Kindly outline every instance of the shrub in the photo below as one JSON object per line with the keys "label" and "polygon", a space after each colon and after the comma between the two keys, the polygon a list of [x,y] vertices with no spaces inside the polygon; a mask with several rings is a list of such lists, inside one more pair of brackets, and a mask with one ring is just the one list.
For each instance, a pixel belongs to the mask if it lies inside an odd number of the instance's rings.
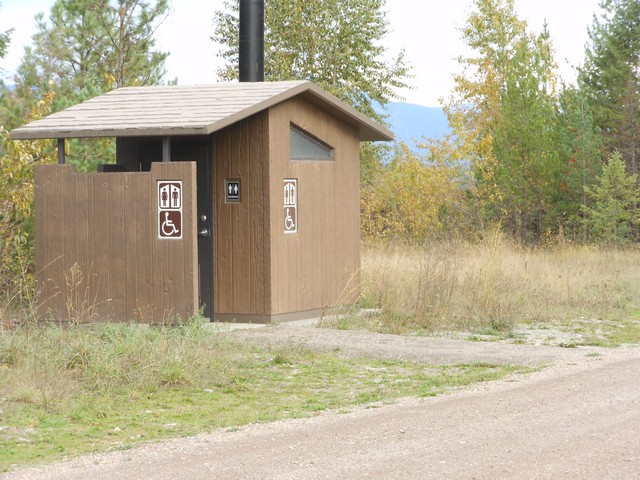
{"label": "shrub", "polygon": [[[7,304],[7,299],[14,299],[21,303],[28,303],[33,301],[35,293],[34,264],[34,252],[35,248],[33,210],[34,187],[33,182],[33,166],[37,163],[55,163],[55,148],[50,140],[24,141],[10,141],[8,133],[0,126],[0,188],[0,293]],[[35,120],[48,114],[51,110],[52,96],[48,96],[33,109],[27,121]]]}

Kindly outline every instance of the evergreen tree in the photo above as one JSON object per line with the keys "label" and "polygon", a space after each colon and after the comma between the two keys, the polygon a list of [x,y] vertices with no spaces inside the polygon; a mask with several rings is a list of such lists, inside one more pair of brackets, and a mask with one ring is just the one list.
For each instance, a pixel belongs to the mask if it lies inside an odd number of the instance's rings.
{"label": "evergreen tree", "polygon": [[[13,32],[13,29],[8,30],[0,33],[0,58],[4,58],[5,54],[6,56],[8,46],[9,46],[11,34]],[[0,2],[0,6],[1,8],[1,4]]]}
{"label": "evergreen tree", "polygon": [[597,179],[597,183],[591,187],[585,187],[585,192],[592,202],[591,206],[582,206],[585,213],[585,223],[593,239],[601,243],[613,245],[623,245],[633,240],[633,233],[640,219],[635,206],[638,200],[638,195],[636,187],[636,175],[626,175],[624,162],[619,152],[614,152],[609,157],[603,168],[602,173]]}
{"label": "evergreen tree", "polygon": [[[168,10],[167,0],[142,1],[138,0],[56,0],[47,20],[42,13],[36,15],[37,31],[33,38],[33,46],[27,47],[15,79],[15,91],[4,91],[0,118],[8,130],[20,125],[28,112],[43,98],[51,92],[55,93],[52,112],[58,111],[121,86],[158,84],[165,73],[164,62],[169,54],[155,50],[154,31],[166,17]],[[115,147],[111,139],[89,140],[68,141],[67,159],[81,170],[95,170],[95,164],[114,159]]]}
{"label": "evergreen tree", "polygon": [[[165,73],[164,62],[169,54],[156,51],[153,35],[157,27],[166,17],[168,10],[167,0],[148,1],[130,0],[57,0],[52,8],[48,19],[41,13],[36,16],[37,30],[33,37],[33,46],[27,47],[15,79],[16,89],[10,97],[14,105],[5,105],[5,123],[14,128],[24,117],[24,112],[50,91],[56,92],[53,108],[54,112],[75,104],[97,95],[122,86],[158,84]],[[7,118],[7,110],[11,117]]]}
{"label": "evergreen tree", "polygon": [[459,161],[470,162],[475,180],[470,188],[471,200],[479,214],[481,228],[488,223],[499,222],[521,241],[537,241],[547,230],[556,227],[553,205],[556,201],[561,180],[561,162],[557,147],[558,136],[555,97],[556,80],[549,36],[546,27],[540,35],[529,33],[525,22],[517,18],[513,0],[475,0],[473,10],[461,31],[464,41],[472,50],[472,55],[458,59],[464,70],[454,77],[455,84],[451,98],[445,108],[453,133],[444,147],[445,151],[454,152]]}
{"label": "evergreen tree", "polygon": [[592,185],[602,169],[603,145],[601,132],[594,122],[592,113],[584,89],[580,86],[564,88],[560,94],[559,99],[558,123],[559,135],[558,144],[560,148],[561,163],[563,170],[560,186],[560,196],[554,207],[559,222],[568,234],[585,242],[587,241],[587,232],[582,205],[589,205],[590,201],[586,194],[585,187]]}
{"label": "evergreen tree", "polygon": [[[381,119],[374,107],[376,102],[384,106],[390,99],[398,98],[393,89],[407,86],[405,82],[410,73],[402,51],[390,62],[383,58],[386,51],[384,44],[388,24],[385,11],[385,0],[271,0],[265,3],[265,79],[270,81],[291,80],[311,80],[372,118]],[[217,74],[224,80],[236,79],[238,75],[238,37],[239,26],[237,1],[224,0],[223,9],[215,13],[213,40],[223,46],[220,55],[225,63]]]}
{"label": "evergreen tree", "polygon": [[538,240],[546,231],[555,228],[555,222],[553,206],[557,200],[561,173],[557,143],[555,99],[553,93],[555,78],[553,74],[554,65],[548,33],[545,28],[540,36],[523,35],[515,46],[512,57],[505,67],[505,79],[501,92],[500,103],[501,113],[492,129],[493,149],[497,162],[494,172],[496,184],[500,193],[500,199],[494,203],[502,210],[502,222],[519,240],[532,241]]}
{"label": "evergreen tree", "polygon": [[585,65],[580,71],[580,78],[589,99],[596,124],[601,128],[609,151],[619,151],[626,163],[629,171],[634,175],[639,173],[640,135],[640,29],[638,25],[640,21],[640,0],[602,0],[600,5],[603,11],[601,18],[595,18],[589,33],[591,43],[587,46]]}

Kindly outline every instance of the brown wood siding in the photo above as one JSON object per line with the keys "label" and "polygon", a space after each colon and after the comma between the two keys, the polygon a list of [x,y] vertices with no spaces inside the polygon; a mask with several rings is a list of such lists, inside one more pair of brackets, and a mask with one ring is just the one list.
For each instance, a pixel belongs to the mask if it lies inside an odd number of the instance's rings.
{"label": "brown wood siding", "polygon": [[[41,289],[41,313],[56,320],[89,321],[124,321],[161,322],[180,317],[184,319],[198,312],[196,215],[195,164],[190,162],[154,163],[150,173],[113,173],[79,174],[69,165],[37,166],[35,170],[36,254],[37,281]],[[157,180],[183,180],[183,240],[158,240],[157,235]]]}
{"label": "brown wood siding", "polygon": [[[270,109],[269,122],[270,131],[269,154],[271,237],[271,315],[315,310],[356,301],[360,293],[359,166],[359,132],[302,98],[294,98]],[[334,161],[291,161],[289,134],[291,122],[335,149]],[[296,178],[298,185],[298,234],[284,234],[283,183],[284,178]]]}
{"label": "brown wood siding", "polygon": [[[216,314],[263,315],[269,313],[269,282],[268,277],[269,255],[269,243],[267,226],[269,221],[267,192],[268,180],[267,170],[268,166],[268,121],[266,113],[260,113],[215,134],[214,144],[215,172],[215,207],[214,310]],[[239,179],[241,183],[241,199],[239,203],[227,203],[225,196],[225,179]]]}

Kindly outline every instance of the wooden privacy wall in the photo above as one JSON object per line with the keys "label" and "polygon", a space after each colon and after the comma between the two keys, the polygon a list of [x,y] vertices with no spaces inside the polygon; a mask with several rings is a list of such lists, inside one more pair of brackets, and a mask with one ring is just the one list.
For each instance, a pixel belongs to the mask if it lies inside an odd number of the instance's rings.
{"label": "wooden privacy wall", "polygon": [[[64,321],[84,322],[101,321],[134,321],[153,323],[186,319],[198,312],[196,213],[196,165],[192,162],[152,163],[151,172],[82,174],[69,165],[44,165],[35,167],[36,274],[41,293],[40,317]],[[158,180],[182,180],[183,226],[183,239],[158,239]]]}

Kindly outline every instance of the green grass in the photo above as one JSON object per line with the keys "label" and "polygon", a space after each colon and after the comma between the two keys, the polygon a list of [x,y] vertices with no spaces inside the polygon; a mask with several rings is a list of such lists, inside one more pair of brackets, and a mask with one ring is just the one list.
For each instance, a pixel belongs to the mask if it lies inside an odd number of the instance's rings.
{"label": "green grass", "polygon": [[122,449],[144,442],[196,434],[218,428],[237,429],[246,424],[307,416],[329,409],[347,409],[357,405],[388,401],[405,396],[429,396],[472,383],[497,379],[508,374],[529,371],[523,368],[481,364],[448,366],[420,365],[406,362],[363,359],[344,360],[337,356],[339,352],[320,354],[292,345],[275,348],[261,348],[235,340],[228,334],[215,332],[198,321],[182,327],[149,327],[130,325],[99,325],[87,327],[26,326],[0,338],[0,471],[20,464],[51,461],[66,455]]}
{"label": "green grass", "polygon": [[[476,342],[503,342],[517,344],[539,343],[570,348],[581,346],[589,346],[615,348],[627,344],[640,344],[640,316],[636,310],[631,309],[624,313],[618,312],[607,320],[594,320],[576,319],[572,322],[565,320],[557,323],[549,322],[541,324],[533,322],[515,323],[511,326],[499,327],[487,326],[467,329],[439,329],[429,330],[406,319],[400,320],[396,317],[386,315],[382,312],[377,316],[364,317],[360,315],[349,313],[323,323],[324,327],[342,330],[357,329],[389,334],[428,336],[437,335],[463,339]],[[538,332],[537,336],[529,333],[530,330]],[[539,332],[546,332],[542,337]],[[563,339],[566,335],[570,338]]]}
{"label": "green grass", "polygon": [[585,345],[605,347],[611,348],[620,346],[624,344],[636,344],[640,343],[640,313],[635,309],[630,309],[627,314],[620,318],[615,318],[605,321],[577,321],[571,324],[563,326],[563,330],[580,335],[581,340],[577,341],[575,345]]}

